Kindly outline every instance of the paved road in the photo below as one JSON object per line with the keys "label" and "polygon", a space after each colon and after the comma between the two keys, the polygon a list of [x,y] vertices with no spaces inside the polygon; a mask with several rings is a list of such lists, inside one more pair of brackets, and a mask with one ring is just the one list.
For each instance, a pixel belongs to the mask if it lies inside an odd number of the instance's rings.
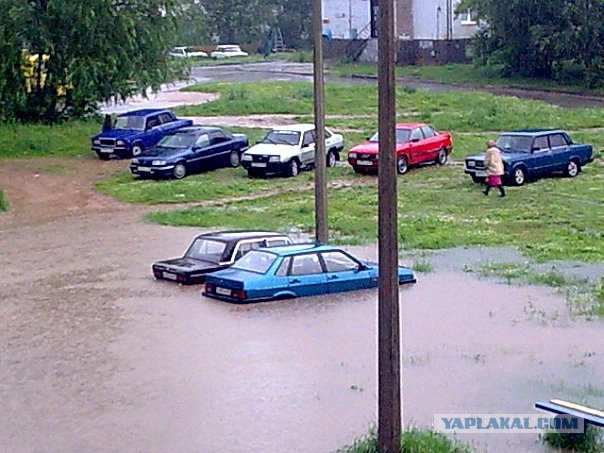
{"label": "paved road", "polygon": [[[219,66],[201,66],[192,68],[191,76],[200,83],[220,81],[229,82],[242,82],[274,80],[312,81],[312,64],[308,63],[268,62],[266,63],[238,64]],[[502,87],[500,86],[483,87],[433,82],[406,78],[399,79],[399,83],[404,85],[435,92],[464,91],[487,91],[493,94],[540,100],[563,107],[578,108],[582,107],[595,108],[604,108],[604,98],[546,91]],[[375,78],[359,77],[346,78],[328,77],[327,81],[337,81],[347,83],[365,83],[376,84]]]}

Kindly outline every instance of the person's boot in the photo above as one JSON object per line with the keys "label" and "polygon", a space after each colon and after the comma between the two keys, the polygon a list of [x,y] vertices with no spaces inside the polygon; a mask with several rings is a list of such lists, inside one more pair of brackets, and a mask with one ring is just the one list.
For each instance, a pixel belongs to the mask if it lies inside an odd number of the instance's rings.
{"label": "person's boot", "polygon": [[506,195],[505,191],[502,185],[500,185],[498,186],[500,193],[500,197],[505,197]]}
{"label": "person's boot", "polygon": [[484,195],[488,196],[489,190],[490,190],[490,186],[486,186],[485,190],[483,192]]}

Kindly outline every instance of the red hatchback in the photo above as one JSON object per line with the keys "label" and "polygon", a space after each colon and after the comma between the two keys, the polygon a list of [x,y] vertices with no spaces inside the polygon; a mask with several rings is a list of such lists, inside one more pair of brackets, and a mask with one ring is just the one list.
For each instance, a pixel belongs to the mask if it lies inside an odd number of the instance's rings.
{"label": "red hatchback", "polygon": [[[439,132],[429,125],[421,123],[402,123],[396,125],[396,140],[397,170],[399,174],[405,174],[410,166],[431,162],[435,162],[441,165],[446,163],[448,156],[452,151],[452,139],[450,134]],[[378,133],[375,133],[368,141],[352,148],[348,154],[348,162],[357,173],[365,173],[374,172],[378,170],[379,156]]]}

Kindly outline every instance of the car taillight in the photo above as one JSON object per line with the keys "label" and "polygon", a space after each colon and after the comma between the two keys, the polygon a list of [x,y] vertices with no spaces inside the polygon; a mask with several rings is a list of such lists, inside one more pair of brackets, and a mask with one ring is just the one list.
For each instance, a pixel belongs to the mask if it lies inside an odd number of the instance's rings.
{"label": "car taillight", "polygon": [[182,283],[186,282],[186,276],[184,275],[178,274],[177,277],[177,282]]}
{"label": "car taillight", "polygon": [[205,292],[209,293],[214,291],[214,287],[213,285],[209,283],[205,283]]}
{"label": "car taillight", "polygon": [[232,297],[233,297],[239,300],[242,300],[246,298],[246,294],[245,290],[241,289],[235,289],[237,290],[232,290]]}

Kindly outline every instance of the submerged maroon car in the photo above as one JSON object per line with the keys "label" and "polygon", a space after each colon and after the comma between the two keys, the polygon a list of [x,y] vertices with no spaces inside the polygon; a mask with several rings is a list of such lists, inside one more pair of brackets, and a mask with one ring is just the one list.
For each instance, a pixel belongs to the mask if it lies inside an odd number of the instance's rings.
{"label": "submerged maroon car", "polygon": [[[396,125],[396,142],[397,170],[399,174],[405,174],[410,166],[434,162],[441,165],[445,164],[453,148],[451,134],[444,132],[440,132],[429,125],[421,123],[401,123]],[[364,173],[377,172],[379,164],[379,140],[378,133],[375,133],[368,141],[352,148],[348,154],[348,162],[357,173]]]}

